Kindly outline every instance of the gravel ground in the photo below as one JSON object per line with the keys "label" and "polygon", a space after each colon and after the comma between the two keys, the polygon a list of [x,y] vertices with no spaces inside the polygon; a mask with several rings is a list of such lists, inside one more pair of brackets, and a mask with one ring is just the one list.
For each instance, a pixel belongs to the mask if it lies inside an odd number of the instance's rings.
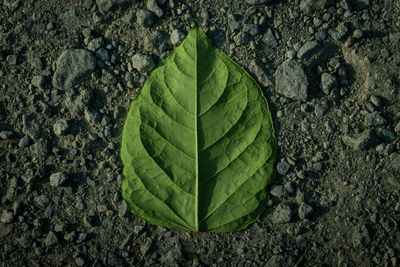
{"label": "gravel ground", "polygon": [[[5,0],[0,4],[0,266],[233,266],[398,266],[400,262],[400,15],[400,0],[212,0],[188,1],[174,0],[62,0]],[[191,17],[197,19],[212,42],[250,73],[261,85],[270,104],[280,150],[275,183],[268,190],[271,196],[267,209],[257,222],[240,232],[215,234],[182,232],[153,226],[129,214],[120,194],[122,166],[119,155],[122,126],[128,107],[157,63],[182,41],[189,29]]]}

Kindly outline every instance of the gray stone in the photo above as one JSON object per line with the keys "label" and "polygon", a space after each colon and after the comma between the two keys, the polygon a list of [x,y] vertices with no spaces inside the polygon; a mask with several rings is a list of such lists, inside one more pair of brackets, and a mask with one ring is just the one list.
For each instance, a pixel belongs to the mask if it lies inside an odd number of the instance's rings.
{"label": "gray stone", "polygon": [[376,107],[380,107],[382,103],[381,104],[381,99],[377,96],[376,95],[372,95],[370,98],[371,103],[375,105]]}
{"label": "gray stone", "polygon": [[306,238],[302,236],[298,236],[297,238],[296,236],[296,240],[297,246],[301,249],[302,249],[306,248],[308,243]]}
{"label": "gray stone", "polygon": [[36,141],[37,140],[41,137],[42,132],[42,128],[37,121],[33,117],[29,117],[25,115],[23,115],[22,120],[23,125],[22,132],[27,135],[31,138]]}
{"label": "gray stone", "polygon": [[275,87],[277,92],[287,97],[295,100],[299,100],[306,101],[308,97],[308,81],[305,73],[301,64],[293,60],[287,60],[280,65],[277,69],[275,73]]}
{"label": "gray stone", "polygon": [[295,186],[293,182],[289,181],[286,183],[285,183],[284,187],[289,194],[293,194],[295,191]]}
{"label": "gray stone", "polygon": [[51,174],[49,179],[50,181],[50,185],[54,187],[57,187],[63,184],[68,178],[68,176],[63,172],[59,172]]}
{"label": "gray stone", "polygon": [[101,48],[102,46],[103,48],[104,43],[103,39],[100,37],[96,38],[95,38],[90,41],[87,47],[90,51],[94,52]]}
{"label": "gray stone", "polygon": [[53,126],[53,130],[56,135],[61,136],[59,135],[64,135],[68,130],[69,126],[66,120],[62,119],[59,119]]}
{"label": "gray stone", "polygon": [[144,41],[144,48],[149,51],[154,53],[159,54],[167,50],[168,48],[167,40],[170,38],[168,34],[166,32],[162,31],[155,31],[145,36]]}
{"label": "gray stone", "polygon": [[118,256],[114,253],[112,252],[108,252],[108,254],[107,263],[111,266],[122,266],[124,264],[124,260]]}
{"label": "gray stone", "polygon": [[36,87],[43,90],[45,87],[44,88],[45,82],[45,78],[43,76],[39,75],[36,75],[32,77],[31,84]]}
{"label": "gray stone", "polygon": [[148,239],[146,239],[145,243],[143,243],[140,247],[140,251],[143,256],[146,256],[150,250],[152,245],[152,241],[149,237]]}
{"label": "gray stone", "polygon": [[32,58],[30,61],[31,66],[39,70],[42,70],[43,69],[43,65],[41,59],[39,58]]}
{"label": "gray stone", "polygon": [[96,3],[99,8],[102,12],[106,12],[110,11],[113,8],[117,1],[115,0],[96,0]]}
{"label": "gray stone", "polygon": [[262,40],[267,46],[274,47],[274,48],[278,46],[278,42],[271,28],[268,28],[266,32],[263,36]]}
{"label": "gray stone", "polygon": [[298,212],[299,218],[303,220],[303,219],[307,218],[313,213],[313,209],[312,206],[304,202],[299,206]]}
{"label": "gray stone", "polygon": [[370,236],[368,230],[365,226],[360,227],[360,228],[353,231],[353,243],[354,247],[367,247],[367,246],[370,242]]}
{"label": "gray stone", "polygon": [[6,57],[6,61],[11,65],[16,65],[18,60],[18,57],[15,55],[9,55]]}
{"label": "gray stone", "polygon": [[175,249],[168,251],[166,254],[162,255],[160,260],[163,265],[168,266],[177,266],[182,256],[182,252],[178,249],[175,248]]}
{"label": "gray stone", "polygon": [[290,222],[293,214],[291,207],[288,204],[284,203],[280,203],[276,208],[272,216],[272,222],[276,224],[281,224]]}
{"label": "gray stone", "polygon": [[291,258],[290,258],[285,255],[272,255],[269,259],[265,266],[266,267],[282,267],[291,266],[295,266],[294,262],[292,262]]}
{"label": "gray stone", "polygon": [[125,201],[122,201],[118,208],[118,215],[120,218],[124,218],[128,213],[128,209],[127,205]]}
{"label": "gray stone", "polygon": [[390,184],[395,187],[399,187],[400,189],[400,178],[392,176],[389,176],[388,180],[389,184]]}
{"label": "gray stone", "polygon": [[5,223],[10,223],[14,220],[13,219],[14,216],[12,211],[3,210],[0,220],[1,222],[7,224]]}
{"label": "gray stone", "polygon": [[140,9],[136,12],[137,23],[141,26],[146,27],[151,27],[154,23],[154,19],[152,13],[146,10]]}
{"label": "gray stone", "polygon": [[58,244],[59,242],[59,241],[56,235],[53,231],[50,231],[47,235],[45,239],[45,245],[48,246],[53,246]]}
{"label": "gray stone", "polygon": [[381,135],[381,139],[384,141],[382,142],[388,143],[394,141],[396,139],[396,135],[392,132],[386,129],[383,129],[381,133],[380,133]]}
{"label": "gray stone", "polygon": [[386,155],[387,155],[391,154],[394,150],[395,146],[394,144],[389,144],[383,143],[378,145],[377,144],[376,150],[379,154]]}
{"label": "gray stone", "polygon": [[57,61],[57,68],[55,73],[53,77],[53,86],[57,88],[65,90],[70,89],[86,80],[89,76],[94,70],[96,66],[96,60],[94,56],[88,51],[83,49],[71,49],[69,50],[65,50],[60,56]]}
{"label": "gray stone", "polygon": [[262,86],[267,87],[272,85],[272,83],[269,77],[268,76],[267,71],[264,65],[261,61],[257,59],[252,59],[249,65],[249,69],[251,73],[253,73],[256,77],[259,83],[261,83]]}
{"label": "gray stone", "polygon": [[277,169],[278,173],[282,175],[286,175],[289,170],[291,166],[288,162],[284,161],[277,163]]}
{"label": "gray stone", "polygon": [[254,36],[258,34],[259,32],[259,25],[251,23],[247,23],[249,24],[244,24],[243,27],[243,31],[249,33],[249,34]]}
{"label": "gray stone", "polygon": [[46,157],[49,153],[48,144],[49,146],[47,139],[45,138],[41,138],[30,147],[32,152],[38,157]]}
{"label": "gray stone", "polygon": [[102,75],[101,79],[104,84],[109,85],[116,84],[117,82],[117,80],[114,74],[110,71],[106,69],[103,69],[102,71]]}
{"label": "gray stone", "polygon": [[297,53],[294,49],[291,49],[286,52],[286,57],[290,59],[294,59],[296,57]]}
{"label": "gray stone", "polygon": [[148,10],[152,12],[159,18],[161,18],[163,15],[163,11],[158,5],[156,1],[157,0],[148,0],[146,6]]}
{"label": "gray stone", "polygon": [[389,163],[390,168],[391,168],[396,171],[400,171],[400,154],[398,153],[392,153],[390,156],[390,165]]}
{"label": "gray stone", "polygon": [[47,207],[50,203],[50,198],[46,195],[41,195],[34,197],[34,200],[37,204],[38,205],[43,208]]}
{"label": "gray stone", "polygon": [[138,235],[139,234],[143,233],[145,229],[144,226],[139,225],[135,225],[137,226],[134,226],[133,232]]}
{"label": "gray stone", "polygon": [[326,104],[322,103],[319,103],[315,104],[314,108],[314,112],[317,117],[321,117],[325,115],[326,114],[328,110],[328,106]]}
{"label": "gray stone", "polygon": [[87,238],[87,234],[85,233],[80,233],[78,236],[77,241],[76,241],[78,244],[84,242]]}
{"label": "gray stone", "polygon": [[389,41],[393,43],[400,43],[400,32],[395,32],[397,33],[393,33],[389,34]]}
{"label": "gray stone", "polygon": [[247,33],[243,32],[239,32],[239,33],[235,35],[233,39],[234,39],[235,44],[238,46],[242,46],[248,44],[250,41],[250,35]]}
{"label": "gray stone", "polygon": [[25,135],[19,140],[18,145],[18,147],[23,148],[29,146],[30,142],[29,136]]}
{"label": "gray stone", "polygon": [[104,48],[99,48],[101,49],[97,50],[95,54],[97,58],[103,61],[108,61],[110,58],[109,52]]}
{"label": "gray stone", "polygon": [[370,0],[355,0],[355,1],[354,5],[357,10],[365,9],[369,7],[370,5]]}
{"label": "gray stone", "polygon": [[395,127],[394,130],[396,133],[400,133],[400,120]]}
{"label": "gray stone", "polygon": [[328,95],[332,89],[338,86],[338,83],[336,77],[328,73],[322,73],[321,77],[320,88],[324,94]]}
{"label": "gray stone", "polygon": [[387,123],[386,119],[385,119],[381,116],[380,116],[378,112],[372,112],[374,113],[369,113],[365,115],[365,120],[364,122],[365,126],[369,127],[372,126],[382,126],[386,124]]}
{"label": "gray stone", "polygon": [[54,230],[56,232],[62,233],[66,231],[68,227],[67,226],[65,223],[57,223],[56,225],[55,223]]}
{"label": "gray stone", "polygon": [[366,129],[368,130],[364,130],[361,134],[343,136],[342,141],[343,139],[344,144],[355,149],[365,149],[372,145],[376,142],[376,136],[375,131],[374,131],[370,129]]}
{"label": "gray stone", "polygon": [[297,57],[302,60],[307,60],[311,58],[318,50],[320,46],[320,44],[316,41],[308,41],[299,49],[297,53]]}
{"label": "gray stone", "polygon": [[338,0],[301,0],[300,5],[300,9],[306,12],[312,12],[321,10],[325,9],[330,6],[335,5]]}
{"label": "gray stone", "polygon": [[185,36],[183,33],[176,29],[174,30],[173,30],[170,36],[170,40],[173,45],[175,46],[177,45],[184,40]]}
{"label": "gray stone", "polygon": [[[354,29],[353,36],[354,37],[358,39],[362,38],[364,34],[364,32],[362,30],[358,29],[356,29],[355,31]],[[400,35],[399,36],[400,38]]]}
{"label": "gray stone", "polygon": [[246,3],[250,5],[265,4],[267,4],[271,2],[271,0],[246,0]]}
{"label": "gray stone", "polygon": [[132,58],[132,64],[135,69],[142,73],[150,72],[155,66],[155,64],[151,56],[138,53],[139,54],[135,54]]}
{"label": "gray stone", "polygon": [[100,122],[101,117],[99,113],[97,111],[93,110],[85,109],[84,114],[85,114],[85,118],[88,123],[92,125],[94,125]]}
{"label": "gray stone", "polygon": [[270,193],[272,196],[279,197],[279,198],[283,196],[284,196],[284,187],[281,185],[273,185],[272,187],[271,185]]}

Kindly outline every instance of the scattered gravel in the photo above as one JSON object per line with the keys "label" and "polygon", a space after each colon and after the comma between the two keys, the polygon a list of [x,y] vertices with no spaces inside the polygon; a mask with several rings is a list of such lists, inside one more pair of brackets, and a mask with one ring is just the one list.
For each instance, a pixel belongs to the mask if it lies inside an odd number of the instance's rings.
{"label": "scattered gravel", "polygon": [[[48,1],[38,0],[31,4],[26,1],[3,0],[0,5],[0,239],[0,265],[107,266],[336,266],[398,266],[400,261],[399,226],[400,198],[400,120],[398,94],[400,27],[398,17],[399,1],[344,0],[307,0],[289,1],[249,0],[243,1],[105,0],[59,1],[54,6]],[[267,189],[270,196],[263,215],[241,232],[208,234],[190,233],[154,226],[131,214],[128,206],[121,196],[122,166],[119,153],[121,132],[129,106],[158,62],[183,41],[190,27],[192,17],[196,20],[214,45],[250,74],[259,84],[268,101],[279,147],[276,179]]]}

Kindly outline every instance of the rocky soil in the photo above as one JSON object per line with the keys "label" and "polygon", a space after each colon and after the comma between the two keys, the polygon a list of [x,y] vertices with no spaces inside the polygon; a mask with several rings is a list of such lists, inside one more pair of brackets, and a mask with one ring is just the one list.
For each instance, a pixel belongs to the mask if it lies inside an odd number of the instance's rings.
{"label": "rocky soil", "polygon": [[[399,266],[400,259],[400,0],[210,0],[191,1],[175,0],[34,0],[5,0],[0,3],[0,266],[241,266]],[[280,152],[276,182],[268,189],[271,197],[266,210],[257,222],[240,232],[215,234],[182,232],[153,226],[129,214],[120,193],[122,166],[119,156],[121,129],[127,109],[155,65],[184,39],[190,27],[190,18],[197,20],[214,44],[249,72],[261,85],[269,102],[274,121]]]}

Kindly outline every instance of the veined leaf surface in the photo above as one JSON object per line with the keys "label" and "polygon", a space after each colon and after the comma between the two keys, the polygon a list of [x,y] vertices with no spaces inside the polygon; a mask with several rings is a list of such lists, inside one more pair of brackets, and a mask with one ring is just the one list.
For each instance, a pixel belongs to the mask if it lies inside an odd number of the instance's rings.
{"label": "veined leaf surface", "polygon": [[172,228],[196,231],[227,232],[242,229],[256,220],[266,206],[267,196],[265,188],[273,179],[277,148],[272,121],[267,102],[256,82],[241,68],[222,52],[214,47],[197,24],[181,44],[170,53],[151,74],[137,97],[132,103],[125,122],[122,135],[121,156],[124,166],[123,173],[122,194],[131,212],[153,224]]}

